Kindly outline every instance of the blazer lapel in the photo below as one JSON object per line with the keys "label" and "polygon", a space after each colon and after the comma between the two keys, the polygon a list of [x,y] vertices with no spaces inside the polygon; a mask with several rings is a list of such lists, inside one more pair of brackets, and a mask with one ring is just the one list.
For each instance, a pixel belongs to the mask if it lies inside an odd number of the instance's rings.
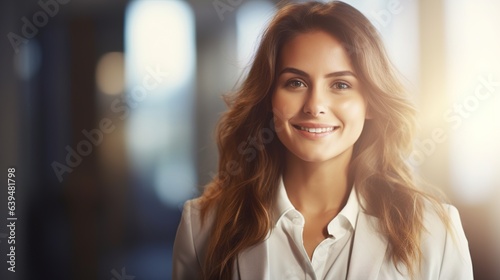
{"label": "blazer lapel", "polygon": [[374,280],[378,278],[379,272],[384,261],[388,244],[387,239],[380,234],[376,229],[378,221],[378,218],[368,215],[362,211],[360,211],[357,222],[353,243],[347,279],[350,280],[357,280],[361,279],[366,280]]}

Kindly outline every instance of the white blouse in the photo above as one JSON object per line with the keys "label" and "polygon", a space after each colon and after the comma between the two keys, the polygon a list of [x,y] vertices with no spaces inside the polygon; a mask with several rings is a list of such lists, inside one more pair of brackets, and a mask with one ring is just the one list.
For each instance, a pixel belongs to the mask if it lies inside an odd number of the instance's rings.
{"label": "white blouse", "polygon": [[[233,279],[264,280],[295,279],[361,280],[410,279],[404,267],[400,266],[398,270],[390,258],[387,239],[376,230],[378,219],[362,211],[354,191],[351,191],[347,204],[341,211],[327,226],[329,237],[322,241],[313,252],[312,261],[308,257],[302,242],[304,218],[293,206],[288,198],[284,185],[280,182],[277,200],[271,214],[275,225],[264,241],[239,253],[233,265]],[[450,220],[452,231],[448,231],[436,213],[429,207],[425,208],[424,223],[425,229],[422,234],[421,249],[423,256],[419,275],[414,279],[443,280],[468,280],[473,279],[472,267],[467,240],[463,231],[458,212],[452,205],[446,206]],[[174,244],[173,257],[173,280],[185,280],[201,279],[201,272],[214,215],[209,215],[202,228],[199,201],[195,199],[186,202]]]}
{"label": "white blouse", "polygon": [[268,265],[272,269],[269,274],[270,279],[346,279],[348,264],[350,256],[353,233],[355,229],[359,210],[359,205],[354,189],[351,192],[347,203],[338,215],[328,223],[327,229],[329,236],[316,247],[310,261],[303,244],[303,229],[305,221],[301,213],[294,208],[287,195],[285,188],[281,180],[279,187],[276,206],[273,210],[273,219],[275,226],[268,238],[264,241],[269,248]]}

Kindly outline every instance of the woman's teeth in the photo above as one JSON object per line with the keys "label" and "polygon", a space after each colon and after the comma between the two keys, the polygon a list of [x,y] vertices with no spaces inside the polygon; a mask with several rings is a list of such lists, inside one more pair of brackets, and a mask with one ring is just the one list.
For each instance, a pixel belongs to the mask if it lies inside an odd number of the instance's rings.
{"label": "woman's teeth", "polygon": [[297,126],[300,130],[306,131],[312,133],[323,133],[330,132],[334,130],[334,127],[330,127],[316,128],[309,128],[305,127]]}

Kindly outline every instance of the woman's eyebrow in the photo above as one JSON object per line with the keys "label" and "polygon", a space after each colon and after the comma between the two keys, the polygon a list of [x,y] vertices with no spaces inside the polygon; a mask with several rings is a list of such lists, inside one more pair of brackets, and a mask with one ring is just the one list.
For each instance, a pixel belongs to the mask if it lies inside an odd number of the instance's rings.
{"label": "woman's eyebrow", "polygon": [[[279,74],[278,76],[280,76],[285,73],[290,73],[299,75],[304,77],[309,78],[309,74],[301,70],[295,68],[289,67],[285,67],[287,68],[282,69]],[[330,73],[324,76],[327,78],[334,77],[347,76],[351,76],[355,78],[356,78],[356,75],[351,71],[348,70],[344,71],[339,71]]]}

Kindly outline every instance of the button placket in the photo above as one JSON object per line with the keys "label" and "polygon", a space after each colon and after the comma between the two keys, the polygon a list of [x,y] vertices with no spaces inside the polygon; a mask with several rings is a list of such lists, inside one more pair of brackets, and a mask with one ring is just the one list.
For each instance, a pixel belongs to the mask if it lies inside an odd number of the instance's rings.
{"label": "button placket", "polygon": [[327,246],[324,246],[324,244],[320,244],[315,250],[313,255],[312,264],[315,271],[318,271],[324,263],[325,260],[327,255]]}

